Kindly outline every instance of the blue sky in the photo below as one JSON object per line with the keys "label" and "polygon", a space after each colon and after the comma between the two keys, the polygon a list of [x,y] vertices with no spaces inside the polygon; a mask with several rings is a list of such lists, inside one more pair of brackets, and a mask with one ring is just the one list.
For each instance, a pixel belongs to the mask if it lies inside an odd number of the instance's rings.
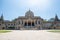
{"label": "blue sky", "polygon": [[39,16],[44,19],[49,19],[55,17],[56,13],[60,19],[60,0],[0,0],[0,17],[3,12],[4,18],[6,20],[12,20],[20,16],[24,16],[26,12],[30,9],[32,11],[33,11],[35,16]]}

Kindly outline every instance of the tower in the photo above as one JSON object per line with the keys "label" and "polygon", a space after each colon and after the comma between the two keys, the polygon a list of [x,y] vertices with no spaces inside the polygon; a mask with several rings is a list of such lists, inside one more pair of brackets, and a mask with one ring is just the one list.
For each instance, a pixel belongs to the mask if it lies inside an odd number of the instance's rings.
{"label": "tower", "polygon": [[53,21],[59,21],[59,19],[56,13],[55,20]]}
{"label": "tower", "polygon": [[1,21],[5,20],[3,18],[3,13],[0,18],[0,22]]}

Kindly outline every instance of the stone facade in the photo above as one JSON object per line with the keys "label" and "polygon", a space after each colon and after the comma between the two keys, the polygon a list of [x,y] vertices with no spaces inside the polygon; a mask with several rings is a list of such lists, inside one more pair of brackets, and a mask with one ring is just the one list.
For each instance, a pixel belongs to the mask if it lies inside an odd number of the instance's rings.
{"label": "stone facade", "polygon": [[[3,18],[3,16],[1,16],[0,21],[0,29],[5,29],[12,30],[10,29],[15,30],[34,30],[47,29],[52,29],[57,28],[55,29],[60,29],[60,22],[56,22],[56,24],[52,24],[55,22],[43,22],[43,19],[42,18],[38,16],[34,16],[34,13],[30,10],[26,12],[25,15],[26,16],[21,16],[11,21],[5,21]],[[58,27],[58,25],[59,25],[59,26]]]}

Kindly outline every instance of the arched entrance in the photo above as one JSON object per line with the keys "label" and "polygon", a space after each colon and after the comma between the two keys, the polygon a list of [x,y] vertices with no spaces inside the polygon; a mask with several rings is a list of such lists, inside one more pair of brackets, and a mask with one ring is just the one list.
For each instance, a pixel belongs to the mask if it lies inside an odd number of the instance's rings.
{"label": "arched entrance", "polygon": [[35,22],[32,22],[32,26],[35,26],[34,23]]}
{"label": "arched entrance", "polygon": [[29,26],[31,26],[31,22],[29,20],[28,25]]}
{"label": "arched entrance", "polygon": [[29,22],[25,21],[24,26],[26,28],[33,28],[31,27],[35,26],[34,21],[27,21]]}

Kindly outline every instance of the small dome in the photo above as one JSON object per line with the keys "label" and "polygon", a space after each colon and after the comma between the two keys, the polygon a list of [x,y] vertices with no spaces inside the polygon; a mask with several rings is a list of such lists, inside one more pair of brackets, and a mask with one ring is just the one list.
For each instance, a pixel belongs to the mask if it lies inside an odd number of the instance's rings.
{"label": "small dome", "polygon": [[34,13],[30,10],[26,12],[25,16],[28,17],[34,17]]}

